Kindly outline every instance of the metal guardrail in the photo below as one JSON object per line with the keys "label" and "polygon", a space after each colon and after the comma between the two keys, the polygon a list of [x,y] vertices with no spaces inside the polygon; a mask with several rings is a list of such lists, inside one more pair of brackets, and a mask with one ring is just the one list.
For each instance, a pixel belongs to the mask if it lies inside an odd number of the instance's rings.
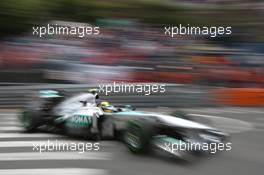
{"label": "metal guardrail", "polygon": [[[159,94],[152,94],[148,96],[143,94],[127,93],[113,93],[108,95],[100,94],[100,99],[109,101],[115,105],[121,105],[128,104],[132,105],[136,107],[156,107],[160,106],[165,107],[182,107],[205,106],[212,106],[213,104],[209,95],[208,94],[208,87],[194,86],[190,85],[172,84],[167,84],[165,87],[166,90],[165,93]],[[19,108],[25,106],[28,102],[30,100],[29,95],[35,91],[40,90],[48,89],[59,90],[63,90],[70,94],[85,92],[90,88],[98,88],[98,85],[84,84],[37,84],[33,85],[27,85],[5,86],[0,86],[0,108],[11,108],[15,107]]]}

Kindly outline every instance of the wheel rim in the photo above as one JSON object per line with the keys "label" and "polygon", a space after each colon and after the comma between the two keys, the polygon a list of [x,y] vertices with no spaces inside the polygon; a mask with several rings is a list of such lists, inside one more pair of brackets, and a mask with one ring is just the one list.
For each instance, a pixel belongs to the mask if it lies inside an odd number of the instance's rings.
{"label": "wheel rim", "polygon": [[132,130],[128,132],[127,131],[126,138],[126,142],[129,146],[133,148],[138,149],[140,148],[142,144],[141,140],[139,136],[139,130],[138,132],[135,128],[134,130]]}

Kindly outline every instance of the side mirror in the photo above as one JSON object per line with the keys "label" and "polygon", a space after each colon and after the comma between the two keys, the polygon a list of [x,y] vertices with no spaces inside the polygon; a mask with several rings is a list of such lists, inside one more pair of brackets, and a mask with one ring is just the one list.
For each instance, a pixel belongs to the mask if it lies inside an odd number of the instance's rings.
{"label": "side mirror", "polygon": [[87,101],[78,101],[83,104],[84,107],[87,106]]}

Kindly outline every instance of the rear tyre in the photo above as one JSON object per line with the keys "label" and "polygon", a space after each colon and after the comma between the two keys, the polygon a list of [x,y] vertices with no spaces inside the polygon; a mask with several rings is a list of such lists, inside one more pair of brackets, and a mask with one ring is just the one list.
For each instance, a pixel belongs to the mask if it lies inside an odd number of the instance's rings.
{"label": "rear tyre", "polygon": [[39,126],[41,126],[41,119],[38,115],[36,111],[30,110],[25,110],[22,114],[20,118],[20,119],[22,123],[22,125],[26,132],[36,132]]}
{"label": "rear tyre", "polygon": [[124,135],[124,141],[127,146],[131,152],[136,153],[144,153],[149,151],[150,149],[150,145],[153,134],[154,136],[154,131],[152,126],[148,121],[144,120],[134,120],[128,122],[127,129]]}

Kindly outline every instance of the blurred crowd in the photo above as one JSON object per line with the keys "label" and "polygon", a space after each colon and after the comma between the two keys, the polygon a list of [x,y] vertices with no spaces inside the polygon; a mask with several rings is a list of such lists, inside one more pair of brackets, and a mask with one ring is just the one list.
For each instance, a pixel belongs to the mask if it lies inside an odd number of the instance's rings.
{"label": "blurred crowd", "polygon": [[[216,39],[212,40],[206,37],[188,36],[182,36],[171,38],[165,35],[162,27],[153,26],[142,23],[135,20],[119,19],[109,19],[98,19],[96,24],[100,26],[100,35],[92,36],[81,38],[64,35],[41,38],[28,33],[18,37],[9,37],[1,41],[0,46],[0,62],[1,72],[6,71],[22,71],[37,70],[43,73],[43,79],[47,80],[62,81],[77,83],[130,82],[159,82],[200,84],[218,86],[244,87],[253,86],[264,86],[264,64],[263,55],[264,45],[261,43],[238,43],[224,42]],[[50,23],[67,24],[67,21],[50,21]]]}

